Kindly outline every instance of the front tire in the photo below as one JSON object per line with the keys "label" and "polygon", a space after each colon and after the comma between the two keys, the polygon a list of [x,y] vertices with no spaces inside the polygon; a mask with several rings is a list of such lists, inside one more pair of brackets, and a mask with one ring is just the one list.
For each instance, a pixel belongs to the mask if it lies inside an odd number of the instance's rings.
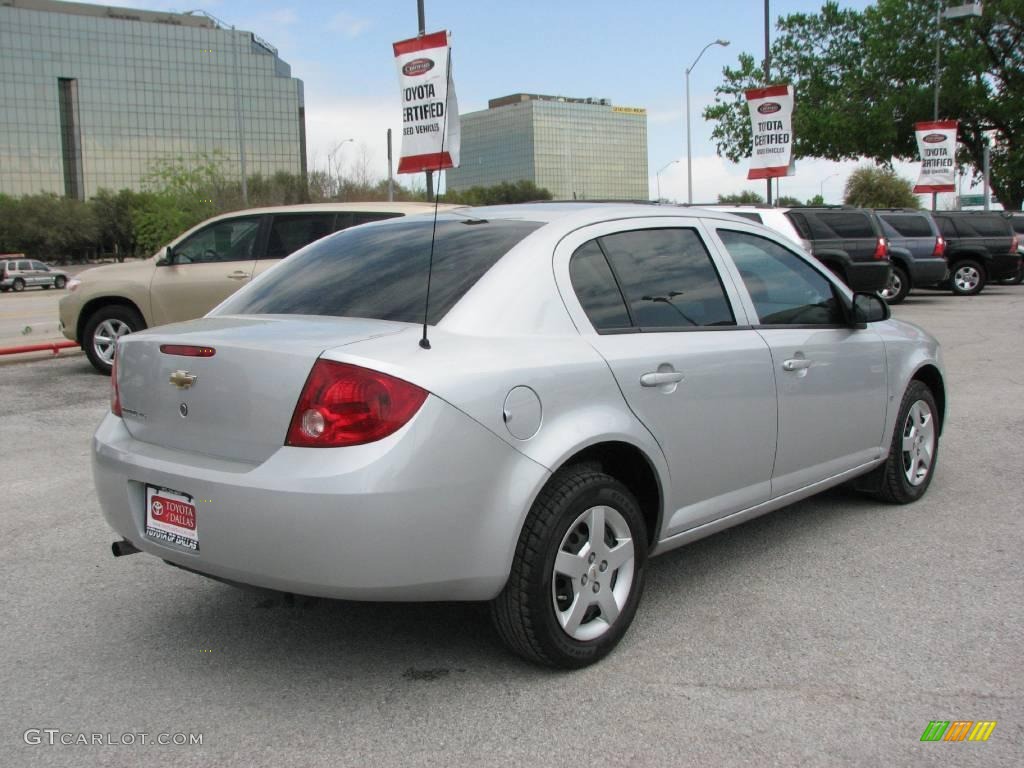
{"label": "front tire", "polygon": [[122,305],[109,305],[100,308],[90,316],[84,327],[80,344],[94,367],[101,374],[110,375],[117,341],[121,336],[146,328],[145,321],[133,308]]}
{"label": "front tire", "polygon": [[642,594],[647,558],[647,528],[639,505],[632,493],[614,478],[585,464],[562,470],[551,479],[534,504],[526,520],[517,545],[509,579],[503,591],[491,603],[492,620],[505,645],[523,658],[547,666],[576,670],[596,662],[609,653],[622,638],[633,619]]}
{"label": "front tire", "polygon": [[937,462],[939,443],[939,412],[933,393],[924,383],[914,380],[908,387],[902,400],[888,458],[882,469],[881,484],[875,495],[885,502],[900,504],[912,503],[923,496],[931,483]]}
{"label": "front tire", "polygon": [[885,288],[877,292],[877,295],[889,305],[896,305],[902,303],[910,292],[911,285],[908,273],[901,266],[893,265],[891,269],[889,281]]}
{"label": "front tire", "polygon": [[66,278],[62,276],[57,276],[54,281],[54,287],[59,290],[61,290],[65,288],[67,282]]}
{"label": "front tire", "polygon": [[979,262],[972,260],[964,260],[956,263],[951,272],[950,281],[952,292],[956,295],[976,295],[984,289],[987,281],[986,273],[983,266]]}

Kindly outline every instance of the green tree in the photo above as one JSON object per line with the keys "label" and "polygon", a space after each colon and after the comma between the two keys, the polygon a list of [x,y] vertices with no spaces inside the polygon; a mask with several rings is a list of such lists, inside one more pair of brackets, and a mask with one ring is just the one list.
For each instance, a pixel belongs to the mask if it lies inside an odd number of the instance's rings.
{"label": "green tree", "polygon": [[741,191],[743,192],[724,195],[718,194],[718,202],[722,204],[764,204],[765,200],[763,196],[756,192],[749,190]]}
{"label": "green tree", "polygon": [[883,167],[861,166],[852,173],[846,183],[844,198],[845,204],[868,208],[920,208],[919,198],[913,193],[913,186],[910,181],[897,175],[893,170]]}
{"label": "green tree", "polygon": [[797,197],[783,195],[776,198],[775,204],[780,207],[800,207],[804,205]]}
{"label": "green tree", "polygon": [[113,252],[117,260],[123,262],[127,256],[134,256],[136,244],[135,222],[133,216],[138,203],[139,194],[130,189],[123,189],[116,193],[102,188],[89,202],[95,216],[99,231],[99,237],[102,248]]}
{"label": "green tree", "polygon": [[504,182],[488,187],[475,186],[465,190],[447,190],[442,197],[442,202],[449,203],[460,203],[468,205],[491,205],[519,203],[553,199],[548,189],[537,187],[533,181],[521,180],[516,182]]}
{"label": "green tree", "polygon": [[820,194],[818,194],[807,200],[806,205],[809,206],[821,206],[825,205],[825,198]]}
{"label": "green tree", "polygon": [[[796,156],[839,160],[866,157],[888,165],[894,158],[918,160],[913,123],[933,119],[936,0],[880,0],[862,11],[840,8],[836,2],[826,2],[818,13],[788,15],[778,20],[778,33],[772,45],[772,80],[795,86],[794,149]],[[980,170],[986,136],[992,139],[992,186],[1007,207],[1020,208],[1024,193],[1024,69],[1024,0],[986,0],[982,17],[943,21],[940,117],[960,119],[960,158]],[[738,163],[750,155],[751,135],[744,89],[766,85],[762,65],[749,53],[742,53],[736,67],[725,67],[723,84],[716,89],[716,102],[704,111],[705,118],[716,121],[713,133],[720,154]]]}

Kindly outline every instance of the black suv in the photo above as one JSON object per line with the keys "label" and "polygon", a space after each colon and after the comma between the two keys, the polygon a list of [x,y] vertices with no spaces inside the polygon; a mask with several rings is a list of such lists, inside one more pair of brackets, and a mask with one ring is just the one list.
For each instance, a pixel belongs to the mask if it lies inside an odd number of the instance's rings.
{"label": "black suv", "polygon": [[928,212],[914,209],[876,209],[875,211],[890,245],[889,259],[893,265],[889,283],[878,295],[890,304],[897,304],[903,301],[914,286],[933,285],[946,279],[948,266],[945,255],[946,243],[937,225]]}
{"label": "black suv", "polygon": [[853,208],[828,208],[803,207],[790,209],[784,212],[799,234],[808,250],[821,262],[840,277],[855,292],[879,292],[887,287],[890,277],[889,247],[876,216],[869,210]]}
{"label": "black suv", "polygon": [[1009,217],[1001,211],[983,212],[951,211],[939,211],[932,213],[947,244],[946,256],[949,267],[949,279],[939,284],[939,288],[947,288],[957,295],[972,295],[982,292],[987,282],[1010,279],[1016,276],[1020,268],[1020,256],[1017,250],[1018,238],[1011,225]]}

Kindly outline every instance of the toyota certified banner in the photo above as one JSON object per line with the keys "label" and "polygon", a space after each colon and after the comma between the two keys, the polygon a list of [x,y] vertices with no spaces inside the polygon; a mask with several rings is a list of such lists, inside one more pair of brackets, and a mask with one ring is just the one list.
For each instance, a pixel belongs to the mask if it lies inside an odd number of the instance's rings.
{"label": "toyota certified banner", "polygon": [[914,193],[955,192],[955,155],[957,139],[958,121],[954,120],[942,121],[920,122],[915,124],[915,132],[922,162],[922,166],[918,182],[914,189]]}
{"label": "toyota certified banner", "polygon": [[457,102],[451,77],[449,32],[443,31],[394,43],[393,47],[400,80],[403,122],[402,150],[397,173],[411,173],[455,167],[459,166],[460,136],[460,125]]}
{"label": "toyota certified banner", "polygon": [[793,143],[792,118],[794,103],[794,91],[792,85],[779,85],[745,91],[752,123],[753,148],[748,179],[761,179],[793,175],[795,171],[792,154]]}

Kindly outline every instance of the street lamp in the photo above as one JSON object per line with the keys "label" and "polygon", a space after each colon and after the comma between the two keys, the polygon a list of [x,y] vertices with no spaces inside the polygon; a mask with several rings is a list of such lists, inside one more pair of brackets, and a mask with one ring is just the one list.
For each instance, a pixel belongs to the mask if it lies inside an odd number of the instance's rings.
{"label": "street lamp", "polygon": [[705,51],[709,48],[715,45],[726,47],[730,44],[727,40],[718,39],[706,45],[698,55],[691,66],[685,70],[686,90],[686,119],[687,153],[688,195],[687,199],[688,203],[692,204],[692,168],[691,145],[690,104],[690,91],[689,82],[690,74],[699,61]]}
{"label": "street lamp", "polygon": [[661,199],[660,186],[660,174],[666,169],[670,166],[679,162],[679,160],[677,159],[671,161],[664,166],[656,173],[657,195],[657,200],[660,201]]}
{"label": "street lamp", "polygon": [[838,172],[829,175],[824,178],[821,182],[819,188],[819,197],[821,197],[824,204],[823,189],[825,182],[834,177],[838,175]]}

